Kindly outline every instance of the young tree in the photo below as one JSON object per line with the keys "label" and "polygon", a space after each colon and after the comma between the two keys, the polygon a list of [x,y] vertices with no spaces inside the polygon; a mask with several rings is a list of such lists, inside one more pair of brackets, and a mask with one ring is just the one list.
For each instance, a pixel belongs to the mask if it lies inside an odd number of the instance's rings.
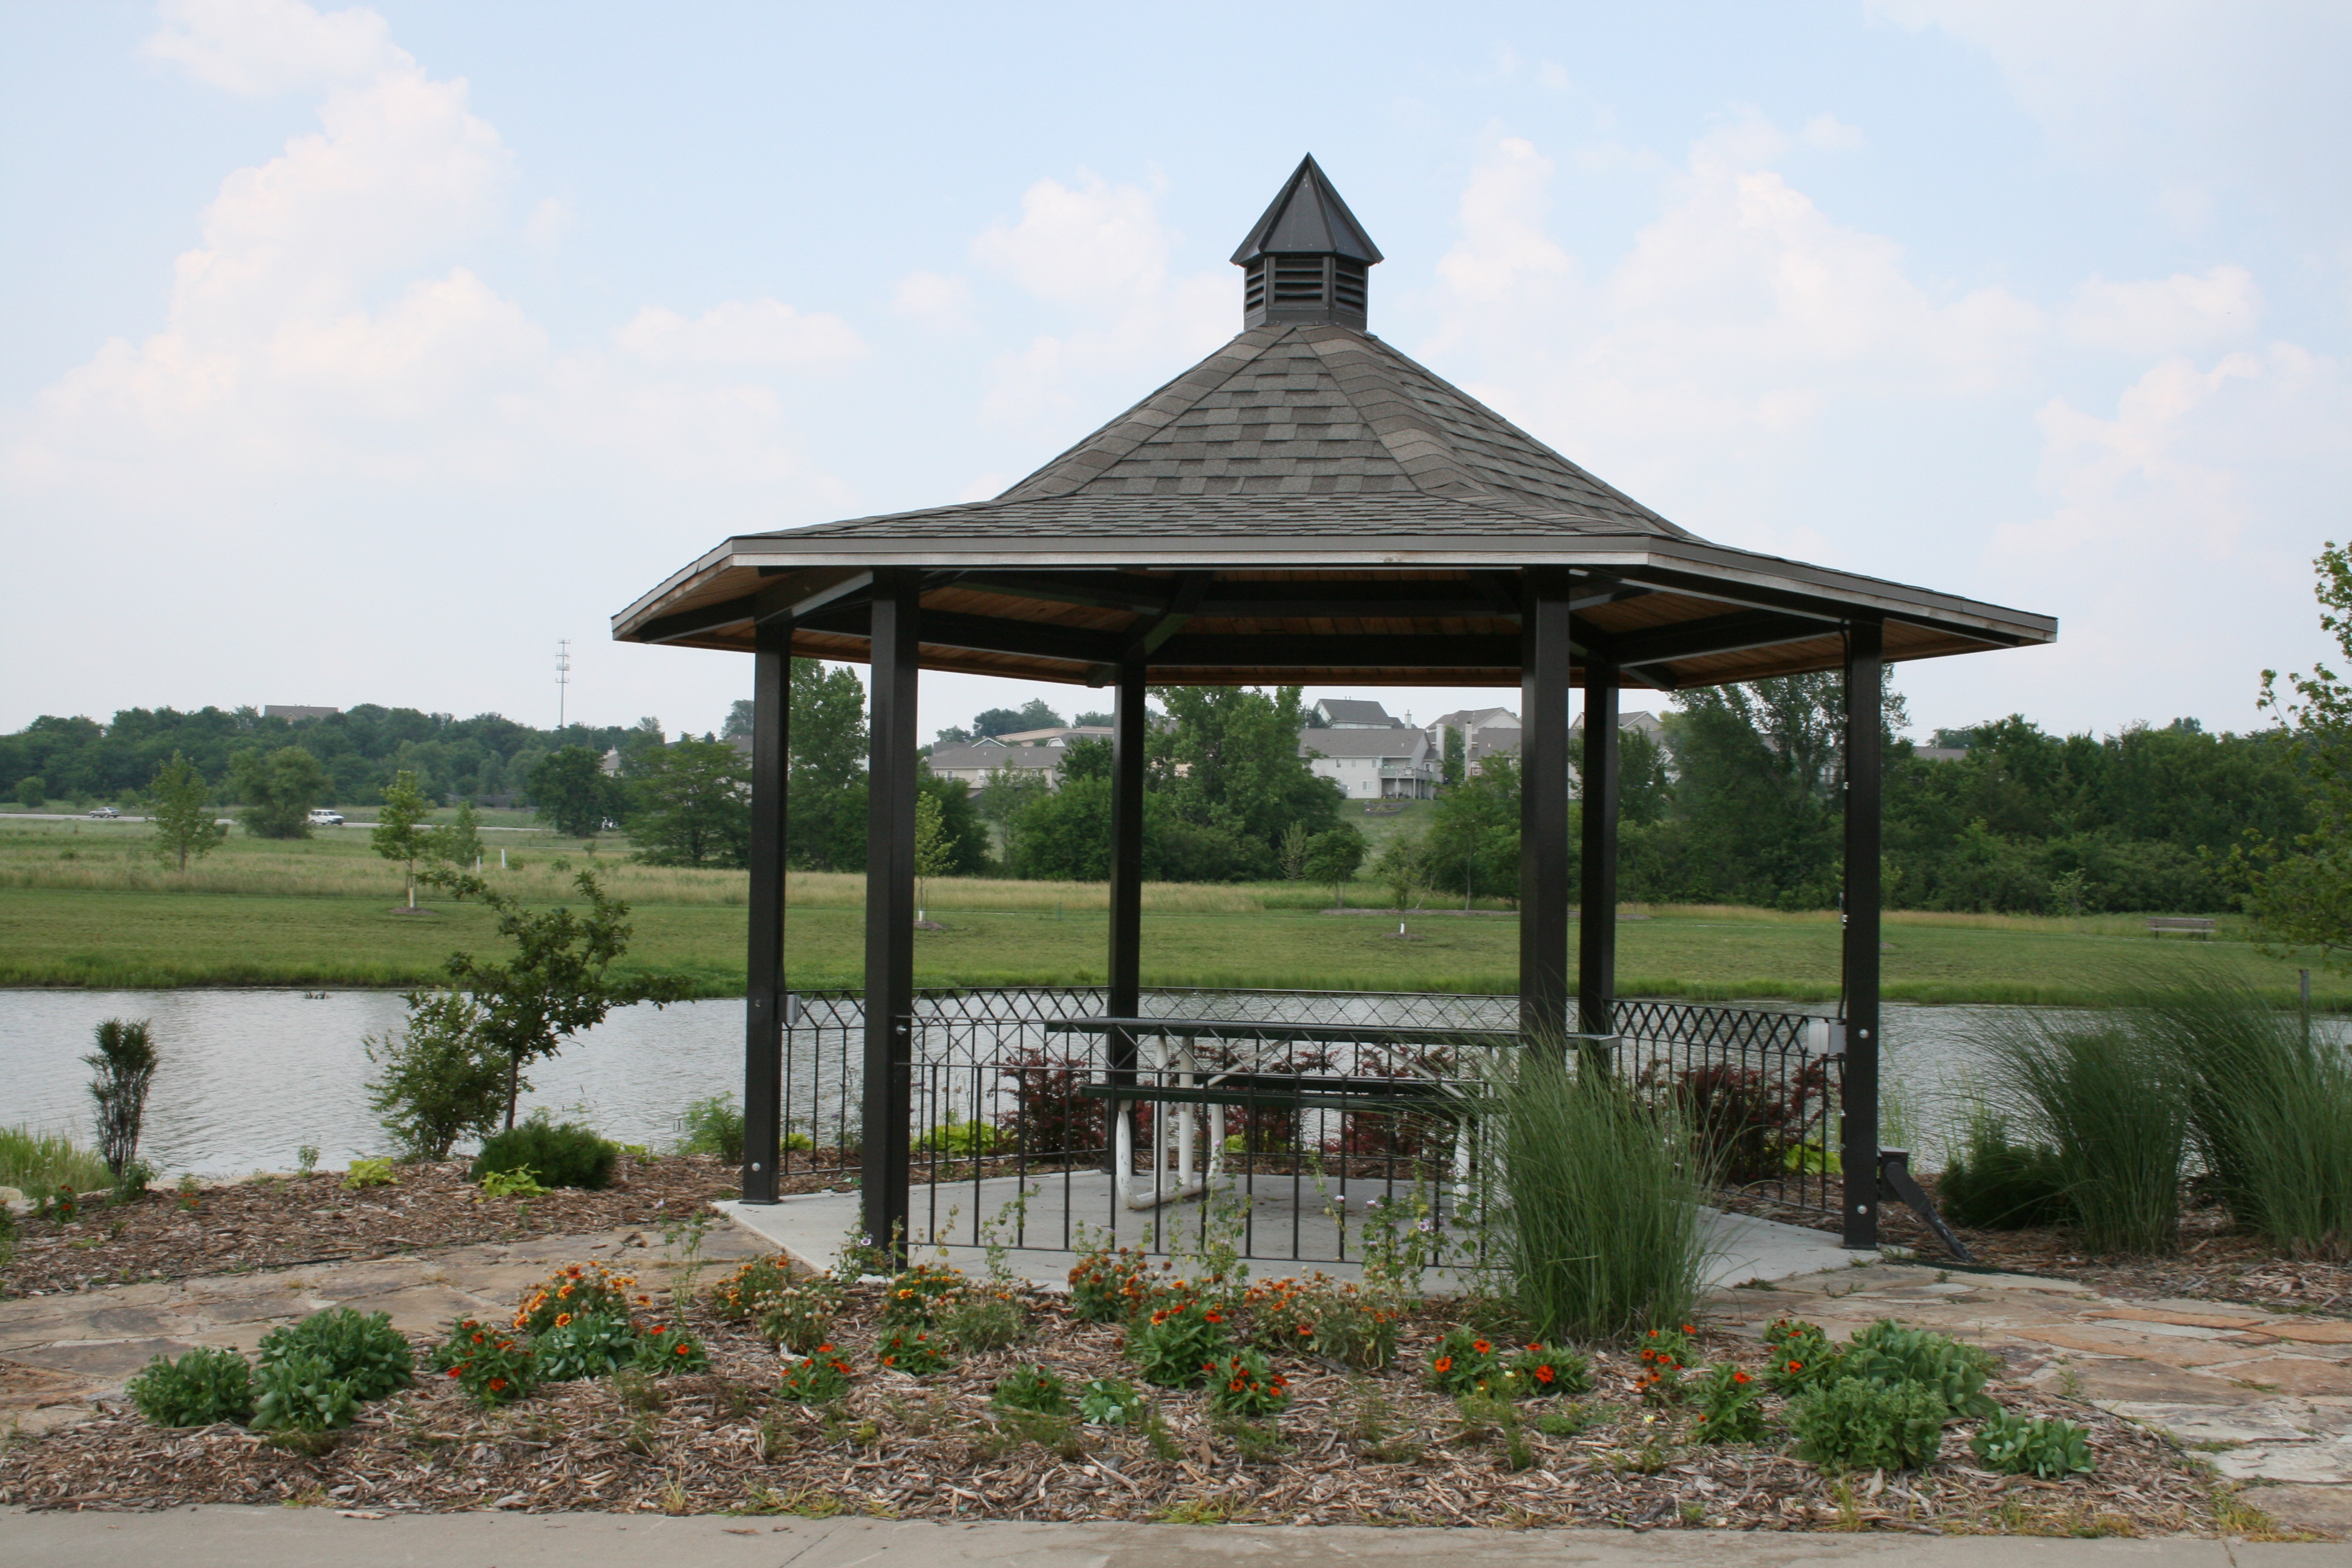
{"label": "young tree", "polygon": [[585,746],[570,746],[545,754],[530,772],[527,788],[537,814],[568,837],[590,837],[601,831],[604,822],[621,811],[621,790],[616,781],[604,773],[600,755]]}
{"label": "young tree", "polygon": [[1418,835],[1401,830],[1391,836],[1373,863],[1375,874],[1391,893],[1399,912],[1405,913],[1406,904],[1431,885],[1424,842]]}
{"label": "young tree", "polygon": [[415,910],[415,863],[428,854],[428,835],[424,826],[433,807],[420,787],[416,773],[404,770],[396,773],[379,808],[377,825],[371,830],[371,842],[379,856],[404,864],[407,909]]}
{"label": "young tree", "polygon": [[228,827],[215,820],[210,803],[211,792],[200,771],[176,748],[168,761],[158,768],[149,787],[149,813],[155,826],[154,852],[161,860],[184,872],[191,853],[200,858],[226,838]]}
{"label": "young tree", "polygon": [[915,804],[914,868],[917,882],[918,919],[923,919],[923,881],[946,873],[952,867],[954,846],[946,832],[940,798],[928,792],[919,792]]}
{"label": "young tree", "polygon": [[425,852],[431,858],[464,868],[477,867],[484,854],[479,829],[479,816],[470,799],[460,802],[453,821],[435,826],[426,836]]}
{"label": "young tree", "polygon": [[1306,867],[1307,874],[1316,881],[1331,884],[1337,908],[1344,908],[1343,884],[1353,878],[1364,858],[1367,847],[1361,832],[1350,824],[1343,823],[1315,837],[1309,847]]}
{"label": "young tree", "polygon": [[[2352,682],[2316,661],[2310,674],[2289,673],[2283,680],[2274,670],[2263,670],[2259,707],[2271,710],[2302,743],[2309,763],[2305,784],[2310,828],[2285,840],[2250,833],[2251,848],[2240,857],[2249,889],[2243,900],[2260,937],[2273,951],[2298,945],[2318,946],[2328,966],[2341,970],[2352,963]],[[2352,661],[2352,549],[2330,542],[2315,561],[2321,627],[2333,636],[2347,659]]]}
{"label": "young tree", "polygon": [[332,783],[316,757],[307,749],[289,745],[265,753],[254,749],[236,753],[232,763],[233,776],[243,805],[240,816],[249,835],[274,839],[307,838],[310,834],[308,812]]}
{"label": "young tree", "polygon": [[[459,1138],[482,1136],[497,1126],[507,1099],[509,1077],[507,1060],[481,1036],[482,1009],[462,993],[416,991],[406,994],[407,1028],[401,1036],[368,1037],[362,1041],[370,1060],[383,1074],[367,1083],[371,1106],[406,1159],[445,1161]],[[518,1089],[530,1086],[518,1079]]]}
{"label": "young tree", "polygon": [[436,865],[427,868],[423,879],[459,900],[477,899],[498,913],[498,934],[513,944],[513,954],[504,962],[485,963],[460,951],[445,964],[453,990],[468,994],[478,1014],[471,1028],[475,1038],[501,1064],[505,1076],[504,1126],[512,1130],[523,1070],[530,1062],[552,1056],[577,1033],[602,1022],[612,1007],[648,1000],[659,1005],[687,998],[692,984],[687,975],[613,975],[611,967],[625,952],[631,932],[626,902],[609,897],[593,869],[576,873],[573,886],[589,905],[584,916],[563,905],[551,910],[531,910],[472,873]]}
{"label": "young tree", "polygon": [[1294,819],[1284,831],[1276,847],[1276,860],[1283,879],[1293,882],[1304,879],[1310,847],[1315,835],[1304,819]]}
{"label": "young tree", "polygon": [[627,767],[636,806],[628,818],[638,860],[650,865],[740,867],[746,864],[751,824],[749,760],[730,742],[683,740],[668,746],[644,748],[631,754]]}
{"label": "young tree", "polygon": [[97,1072],[89,1087],[96,1108],[100,1154],[120,1185],[131,1178],[143,1124],[143,1114],[158,1060],[148,1022],[106,1019],[96,1027],[96,1051],[82,1059]]}

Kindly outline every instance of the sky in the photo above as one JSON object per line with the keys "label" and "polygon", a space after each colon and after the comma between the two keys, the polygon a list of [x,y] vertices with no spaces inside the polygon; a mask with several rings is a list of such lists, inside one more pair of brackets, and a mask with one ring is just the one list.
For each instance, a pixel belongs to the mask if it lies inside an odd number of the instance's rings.
{"label": "sky", "polygon": [[[1847,0],[1847,4],[1057,6],[389,3],[343,9],[278,0],[0,4],[0,725],[136,706],[377,703],[552,723],[558,640],[571,642],[570,717],[703,732],[749,688],[744,657],[612,643],[609,616],[727,535],[988,497],[1051,458],[1240,330],[1235,245],[1303,153],[1312,151],[1388,258],[1371,275],[1370,330],[1701,537],[2058,616],[2056,646],[1897,667],[1916,732],[2020,711],[2053,730],[2110,732],[2137,721],[2254,728],[2261,671],[2324,658],[2310,567],[2352,496],[2351,5],[2147,0]],[[923,679],[923,732],[1039,694],[1066,714],[1102,703],[1086,689],[937,674]],[[1510,691],[1312,688],[1414,712],[1517,701]]]}

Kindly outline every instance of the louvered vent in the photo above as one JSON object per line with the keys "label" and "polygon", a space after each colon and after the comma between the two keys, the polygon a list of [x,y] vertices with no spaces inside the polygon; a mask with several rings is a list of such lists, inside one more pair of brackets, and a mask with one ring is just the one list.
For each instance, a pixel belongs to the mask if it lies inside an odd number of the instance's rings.
{"label": "louvered vent", "polygon": [[1337,324],[1362,330],[1367,322],[1368,268],[1381,258],[1310,158],[1306,158],[1232,259],[1244,269],[1244,324],[1252,328],[1274,324]]}

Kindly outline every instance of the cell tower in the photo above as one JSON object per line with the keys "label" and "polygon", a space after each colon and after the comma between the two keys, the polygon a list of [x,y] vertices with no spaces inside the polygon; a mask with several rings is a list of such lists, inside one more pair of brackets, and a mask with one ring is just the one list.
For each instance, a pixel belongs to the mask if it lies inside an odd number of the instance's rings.
{"label": "cell tower", "polygon": [[565,706],[570,671],[572,668],[568,639],[560,639],[555,663],[555,679],[559,694],[559,721],[557,728],[559,734],[565,726]]}

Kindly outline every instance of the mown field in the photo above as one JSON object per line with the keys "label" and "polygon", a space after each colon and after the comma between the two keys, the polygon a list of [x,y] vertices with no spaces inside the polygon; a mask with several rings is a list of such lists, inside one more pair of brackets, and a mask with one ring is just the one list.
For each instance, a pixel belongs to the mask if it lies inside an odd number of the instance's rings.
{"label": "mown field", "polygon": [[[330,829],[312,841],[278,845],[236,837],[184,877],[154,865],[141,824],[47,824],[0,817],[0,984],[129,987],[194,985],[404,985],[434,981],[453,949],[489,952],[497,942],[487,911],[430,896],[426,914],[399,914],[400,872],[370,852],[362,828]],[[1148,984],[1351,989],[1507,991],[1515,985],[1517,922],[1507,911],[1431,909],[1407,915],[1402,941],[1394,914],[1330,913],[1328,889],[1275,885],[1153,887],[1146,891],[1145,977]],[[2352,988],[2319,972],[2315,958],[2266,956],[2227,918],[2220,940],[2152,939],[2137,916],[2068,920],[1901,913],[1888,915],[1884,970],[1889,997],[1923,1002],[2089,1002],[2186,964],[2220,966],[2291,998],[2298,963],[2314,966],[2316,998],[2328,1007],[2352,1005]],[[1620,994],[1827,1001],[1837,994],[1839,928],[1833,913],[1666,907],[1629,911],[1620,937]],[[728,994],[742,984],[745,879],[740,872],[667,870],[628,863],[625,847],[518,832],[485,836],[509,854],[502,882],[535,903],[558,901],[572,869],[597,865],[635,910],[630,966],[688,973],[705,994]],[[1099,981],[1106,940],[1105,891],[1097,885],[937,880],[923,889],[928,913],[946,929],[916,933],[919,981],[941,985]],[[856,984],[862,976],[862,879],[808,873],[793,878],[787,945],[790,981],[803,990]],[[1363,885],[1348,890],[1350,904],[1386,901],[1381,890]]]}

